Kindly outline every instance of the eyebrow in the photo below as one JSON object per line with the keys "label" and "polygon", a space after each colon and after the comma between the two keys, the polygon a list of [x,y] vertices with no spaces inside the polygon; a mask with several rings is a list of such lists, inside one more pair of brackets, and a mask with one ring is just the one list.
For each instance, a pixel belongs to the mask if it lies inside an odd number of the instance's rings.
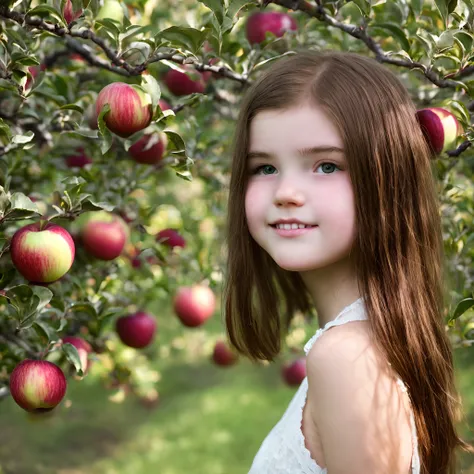
{"label": "eyebrow", "polygon": [[[319,154],[336,153],[344,154],[344,150],[342,148],[335,146],[324,145],[322,146],[317,146],[309,147],[297,150],[298,156],[305,157]],[[260,151],[252,151],[247,154],[247,159],[262,158],[267,158],[265,159],[274,158],[274,154]]]}

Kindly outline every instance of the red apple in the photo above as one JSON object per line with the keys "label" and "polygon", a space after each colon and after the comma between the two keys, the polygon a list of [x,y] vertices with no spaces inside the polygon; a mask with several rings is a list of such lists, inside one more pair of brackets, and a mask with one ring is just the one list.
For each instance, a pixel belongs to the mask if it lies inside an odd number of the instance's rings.
{"label": "red apple", "polygon": [[200,72],[188,66],[182,66],[188,73],[188,74],[172,69],[171,69],[165,74],[164,81],[170,92],[177,96],[181,96],[188,95],[192,93],[204,93],[206,86],[206,80]]}
{"label": "red apple", "polygon": [[79,9],[76,11],[73,10],[73,5],[71,0],[67,0],[63,10],[63,15],[65,20],[68,25],[73,21],[79,18],[82,14],[83,9]]}
{"label": "red apple", "polygon": [[287,13],[279,12],[257,12],[249,16],[246,25],[246,35],[248,40],[251,44],[264,42],[266,32],[270,32],[278,37],[282,37],[286,31],[293,30],[297,30],[297,25],[296,20]]}
{"label": "red apple", "polygon": [[127,224],[118,216],[110,213],[101,212],[96,216],[91,216],[87,221],[81,231],[81,238],[83,246],[88,253],[101,260],[113,260],[121,254],[125,246],[128,239],[129,233]]}
{"label": "red apple", "polygon": [[435,107],[418,110],[416,114],[423,133],[433,153],[437,155],[455,147],[458,136],[463,133],[463,128],[454,115],[444,108]]}
{"label": "red apple", "polygon": [[167,136],[163,133],[156,133],[154,134],[146,134],[136,142],[129,148],[129,153],[137,163],[146,164],[156,164],[160,162],[162,158],[167,145]]}
{"label": "red apple", "polygon": [[84,374],[85,374],[90,366],[90,362],[92,362],[88,360],[88,354],[93,352],[91,345],[83,339],[79,337],[70,336],[66,336],[62,338],[63,343],[69,343],[73,345],[78,351],[82,366]]}
{"label": "red apple", "polygon": [[215,295],[209,287],[201,285],[194,285],[190,287],[182,287],[178,289],[174,301],[174,310],[184,326],[191,327],[196,327],[202,325],[213,313],[215,309]]}
{"label": "red apple", "polygon": [[104,116],[105,123],[109,130],[119,136],[124,138],[128,137],[134,133],[145,128],[150,124],[152,117],[152,102],[150,96],[135,86],[120,82],[114,82],[103,88],[98,95],[96,102],[96,119],[97,119],[103,106],[108,103],[111,111]]}
{"label": "red apple", "polygon": [[229,346],[226,342],[222,341],[217,341],[215,345],[212,357],[214,362],[218,365],[223,366],[228,366],[233,365],[238,361],[238,356]]}
{"label": "red apple", "polygon": [[186,240],[174,229],[168,228],[160,231],[156,236],[156,241],[171,248],[178,247],[184,248],[186,245]]}
{"label": "red apple", "polygon": [[282,369],[282,376],[286,384],[290,386],[295,386],[300,385],[303,380],[306,376],[306,359],[307,358],[303,357],[296,360],[290,364],[284,365]]}
{"label": "red apple", "polygon": [[92,159],[87,155],[84,152],[84,148],[80,148],[76,150],[76,154],[66,157],[66,163],[69,168],[76,167],[82,168],[86,165],[92,163]]}
{"label": "red apple", "polygon": [[118,318],[116,322],[116,330],[119,337],[124,344],[130,347],[139,349],[148,346],[153,341],[155,334],[157,325],[154,317],[142,311],[137,311],[139,312]]}
{"label": "red apple", "polygon": [[75,255],[75,246],[72,237],[64,228],[54,224],[41,222],[27,225],[16,231],[11,241],[10,249],[12,262],[16,268],[26,279],[32,283],[51,283],[56,281],[68,272],[73,263]]}
{"label": "red apple", "polygon": [[20,407],[29,412],[41,412],[50,411],[60,403],[66,392],[67,382],[63,372],[58,366],[51,362],[42,360],[36,360],[26,359],[19,363],[12,372],[10,378],[10,391],[14,400]]}

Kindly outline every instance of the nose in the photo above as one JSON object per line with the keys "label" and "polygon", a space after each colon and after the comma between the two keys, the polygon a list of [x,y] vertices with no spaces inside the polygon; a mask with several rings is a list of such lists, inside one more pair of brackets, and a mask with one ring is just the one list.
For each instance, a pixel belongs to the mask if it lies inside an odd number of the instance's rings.
{"label": "nose", "polygon": [[279,207],[286,206],[302,206],[304,203],[304,195],[301,188],[295,180],[287,180],[281,180],[277,189],[274,196],[274,204]]}

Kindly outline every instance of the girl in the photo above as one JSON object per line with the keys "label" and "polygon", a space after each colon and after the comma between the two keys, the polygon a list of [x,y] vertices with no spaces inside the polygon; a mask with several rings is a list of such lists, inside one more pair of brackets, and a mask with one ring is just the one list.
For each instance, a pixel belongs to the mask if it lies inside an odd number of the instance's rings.
{"label": "girl", "polygon": [[224,292],[228,337],[237,350],[252,360],[274,360],[295,311],[309,312],[314,304],[320,328],[306,345],[307,375],[281,419],[264,441],[250,469],[251,474],[415,474],[456,473],[455,450],[458,446],[473,453],[473,449],[456,435],[455,425],[461,406],[454,382],[452,351],[443,320],[447,291],[443,245],[436,184],[431,169],[430,152],[417,121],[410,95],[393,73],[373,60],[354,53],[303,51],[277,62],[250,87],[244,98],[236,128],[229,195],[228,236],[228,276]]}

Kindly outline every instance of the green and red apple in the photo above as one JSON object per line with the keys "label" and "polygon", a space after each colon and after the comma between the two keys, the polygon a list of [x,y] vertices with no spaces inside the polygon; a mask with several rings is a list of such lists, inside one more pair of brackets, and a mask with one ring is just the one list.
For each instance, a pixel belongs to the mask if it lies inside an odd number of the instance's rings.
{"label": "green and red apple", "polygon": [[416,113],[417,118],[423,133],[433,153],[438,155],[456,147],[457,138],[463,133],[463,128],[455,116],[446,109],[438,107],[419,109]]}
{"label": "green and red apple", "polygon": [[295,19],[287,13],[281,12],[257,12],[249,16],[246,25],[246,37],[251,44],[264,42],[267,31],[268,32],[272,33],[277,37],[281,37],[289,30],[297,31],[297,24]]}
{"label": "green and red apple", "polygon": [[128,84],[121,82],[114,82],[103,88],[99,93],[96,102],[96,108],[95,113],[96,121],[104,105],[109,103],[110,111],[104,117],[104,122],[109,130],[122,138],[126,138],[135,133],[145,128],[150,124],[152,117],[152,101],[150,96],[137,86]]}
{"label": "green and red apple", "polygon": [[56,407],[62,400],[66,392],[67,386],[67,382],[64,374],[58,366],[51,362],[43,360],[38,360],[26,359],[21,362],[15,367],[10,376],[9,388],[13,399],[20,407],[29,412],[44,412],[49,411]]}
{"label": "green and red apple", "polygon": [[168,143],[167,135],[163,133],[157,132],[152,134],[145,134],[130,147],[128,151],[136,163],[147,164],[158,164],[162,159]]}
{"label": "green and red apple", "polygon": [[184,326],[191,327],[196,327],[201,325],[211,317],[215,309],[215,295],[209,287],[202,285],[194,285],[192,286],[179,288],[175,296],[174,303],[174,311]]}
{"label": "green and red apple", "polygon": [[97,211],[81,215],[81,220],[77,225],[81,225],[80,230],[80,240],[86,252],[95,257],[102,260],[112,260],[118,257],[122,252],[128,240],[130,233],[128,226],[118,215],[104,211]]}
{"label": "green and red apple", "polygon": [[181,67],[187,72],[185,73],[171,68],[164,76],[164,81],[170,92],[176,96],[183,96],[195,93],[203,93],[206,88],[206,80],[209,77],[187,65]]}
{"label": "green and red apple", "polygon": [[19,273],[32,283],[52,283],[58,280],[68,272],[74,262],[75,252],[74,242],[68,231],[56,224],[41,222],[27,225],[16,231],[11,240],[10,249],[12,262]]}

